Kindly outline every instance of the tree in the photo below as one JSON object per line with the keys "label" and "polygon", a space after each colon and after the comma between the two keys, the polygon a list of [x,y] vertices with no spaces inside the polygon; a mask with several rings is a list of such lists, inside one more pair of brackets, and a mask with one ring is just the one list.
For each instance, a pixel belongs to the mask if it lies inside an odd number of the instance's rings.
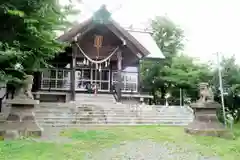
{"label": "tree", "polygon": [[[230,113],[236,121],[238,121],[240,117],[240,96],[239,98],[240,92],[240,67],[236,62],[236,60],[234,56],[233,56],[229,58],[224,58],[223,56],[221,63],[221,71],[222,75],[223,87],[225,93],[224,95],[225,105],[228,113]],[[211,82],[214,88],[214,90],[215,96],[217,101],[221,103],[219,87],[219,79],[218,70],[216,67],[213,73],[212,81]]]}
{"label": "tree", "polygon": [[[220,62],[222,77],[223,81],[223,85],[224,87],[226,92],[230,92],[228,91],[234,92],[238,94],[240,90],[239,90],[240,78],[240,67],[237,63],[236,65],[236,60],[234,56],[227,58],[223,57],[221,63]],[[215,68],[212,80],[212,83],[216,90],[218,90],[219,86],[219,83],[218,70],[219,69]]]}
{"label": "tree", "polygon": [[161,50],[166,58],[165,63],[167,59],[168,60],[169,60],[183,50],[184,46],[184,31],[170,19],[167,17],[157,16],[152,22],[153,36],[158,46]]}
{"label": "tree", "polygon": [[[36,71],[43,67],[48,66],[47,61],[52,58],[58,53],[63,50],[65,45],[60,43],[56,39],[56,31],[60,30],[64,30],[70,23],[66,19],[69,14],[75,14],[76,12],[72,10],[72,6],[71,5],[63,7],[59,5],[58,0],[2,0],[0,3],[0,18],[2,25],[0,25],[0,81],[14,81],[18,80],[22,78],[24,74],[32,74],[33,71]],[[16,69],[17,63],[23,70]]]}
{"label": "tree", "polygon": [[199,89],[198,88],[198,84],[202,82],[209,82],[211,78],[211,73],[209,70],[209,66],[205,64],[198,64],[194,63],[194,59],[186,55],[181,55],[173,58],[170,67],[166,67],[166,75],[162,78],[164,78],[166,82],[168,82],[172,86],[168,89],[175,88],[180,88],[185,89],[185,92],[187,96],[196,99],[198,96]]}
{"label": "tree", "polygon": [[172,97],[173,98],[178,99],[179,97],[179,88],[181,88],[185,90],[185,96],[194,98],[195,100],[198,96],[198,91],[199,93],[198,84],[201,82],[209,82],[211,78],[211,74],[212,74],[209,70],[209,69],[208,65],[204,64],[198,64],[194,63],[194,59],[188,56],[184,55],[180,55],[172,58],[171,63],[169,66],[165,65],[164,68],[158,69],[158,67],[162,67],[160,63],[154,63],[150,61],[145,62],[145,85],[151,86],[155,86],[153,88],[155,92],[159,89],[157,88],[160,87],[164,84],[165,90],[166,91],[171,93]]}
{"label": "tree", "polygon": [[167,88],[169,85],[164,78],[166,74],[166,68],[170,66],[173,57],[177,55],[183,49],[184,45],[183,41],[184,37],[183,30],[173,22],[167,17],[156,17],[152,22],[153,36],[158,46],[161,50],[166,58],[163,60],[156,62],[154,62],[150,60],[143,60],[141,64],[141,70],[142,82],[144,87],[143,90],[151,92],[154,96],[154,99],[156,99],[158,95],[158,91],[159,93],[160,91],[162,99],[165,96]]}

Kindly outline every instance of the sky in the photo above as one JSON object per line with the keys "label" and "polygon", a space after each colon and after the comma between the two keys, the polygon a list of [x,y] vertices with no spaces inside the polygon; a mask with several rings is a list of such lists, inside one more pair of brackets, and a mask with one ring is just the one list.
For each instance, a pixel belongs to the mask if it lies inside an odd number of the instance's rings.
{"label": "sky", "polygon": [[[81,10],[81,14],[68,18],[74,21],[81,21],[87,18],[103,4],[106,4],[107,8],[112,12],[112,17],[124,27],[133,26],[133,28],[144,28],[147,26],[150,19],[154,19],[155,16],[161,16],[166,15],[184,30],[187,41],[185,45],[184,53],[196,58],[201,61],[205,62],[209,60],[216,60],[216,52],[218,52],[224,56],[228,56],[235,55],[238,63],[240,63],[240,45],[238,39],[240,36],[240,8],[239,10],[240,0],[97,0],[82,0],[82,3],[78,3],[77,0],[72,0],[72,3],[75,4],[77,9]],[[67,4],[69,0],[59,0],[63,4]]]}

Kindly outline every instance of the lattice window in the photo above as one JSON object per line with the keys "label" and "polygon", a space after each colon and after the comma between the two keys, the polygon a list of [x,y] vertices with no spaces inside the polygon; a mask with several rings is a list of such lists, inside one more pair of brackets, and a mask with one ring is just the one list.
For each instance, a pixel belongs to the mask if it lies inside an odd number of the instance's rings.
{"label": "lattice window", "polygon": [[[137,92],[138,90],[138,73],[132,72],[122,72],[121,74],[123,86],[122,91],[125,92]],[[112,77],[113,82],[111,83],[116,84],[117,82],[117,72],[113,72]]]}
{"label": "lattice window", "polygon": [[[86,90],[87,85],[92,84],[98,83],[97,84],[99,88],[99,91],[109,91],[110,89],[110,70],[108,69],[102,69],[101,71],[91,68],[93,69],[87,68],[81,68],[83,69],[78,69],[76,72],[76,90]],[[97,73],[97,77],[96,78],[95,72]]]}
{"label": "lattice window", "polygon": [[42,89],[64,90],[66,90],[70,89],[70,71],[61,69],[52,69],[48,70],[44,70],[42,73],[41,86]]}

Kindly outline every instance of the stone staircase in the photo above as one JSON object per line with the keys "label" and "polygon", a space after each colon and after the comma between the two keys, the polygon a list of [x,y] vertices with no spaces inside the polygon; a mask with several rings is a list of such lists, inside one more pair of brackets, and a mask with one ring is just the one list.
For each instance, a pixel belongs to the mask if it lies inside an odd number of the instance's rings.
{"label": "stone staircase", "polygon": [[96,94],[98,95],[91,94],[77,93],[76,96],[76,101],[81,102],[96,103],[103,102],[112,103],[116,102],[116,101],[112,94]]}
{"label": "stone staircase", "polygon": [[[188,124],[193,120],[193,116],[192,112],[188,107],[172,106],[167,107],[165,106],[132,105],[122,104],[114,104],[111,100],[104,97],[106,101],[97,101],[96,96],[93,101],[93,97],[90,98],[86,96],[85,99],[81,98],[77,98],[77,102],[75,104],[69,103],[42,103],[36,107],[36,118],[41,127],[77,127],[85,125],[143,125],[141,124],[148,125],[154,124],[169,125],[179,125],[183,126]],[[86,101],[87,98],[91,100]]]}

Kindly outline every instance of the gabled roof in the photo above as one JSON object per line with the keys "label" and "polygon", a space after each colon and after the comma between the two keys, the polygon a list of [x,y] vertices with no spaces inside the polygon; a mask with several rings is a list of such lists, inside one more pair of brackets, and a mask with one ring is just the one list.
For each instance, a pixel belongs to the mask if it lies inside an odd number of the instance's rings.
{"label": "gabled roof", "polygon": [[146,56],[146,58],[163,59],[165,58],[162,52],[158,46],[157,45],[151,34],[151,33],[143,31],[128,30],[128,32],[144,46],[150,53],[150,54]]}
{"label": "gabled roof", "polygon": [[155,42],[149,33],[144,33],[146,34],[140,33],[134,33],[130,31],[128,31],[123,28],[115,21],[110,17],[110,14],[104,5],[99,10],[94,13],[94,16],[83,22],[74,26],[74,27],[59,37],[58,40],[65,42],[69,42],[73,41],[73,38],[79,34],[80,34],[80,36],[84,35],[84,34],[95,27],[97,23],[103,24],[118,37],[123,40],[127,41],[126,45],[130,48],[134,48],[133,52],[138,52],[137,55],[141,55],[139,58],[150,56],[153,54],[155,55],[159,55],[158,59],[159,58],[164,58],[164,57],[161,51],[157,46]]}

